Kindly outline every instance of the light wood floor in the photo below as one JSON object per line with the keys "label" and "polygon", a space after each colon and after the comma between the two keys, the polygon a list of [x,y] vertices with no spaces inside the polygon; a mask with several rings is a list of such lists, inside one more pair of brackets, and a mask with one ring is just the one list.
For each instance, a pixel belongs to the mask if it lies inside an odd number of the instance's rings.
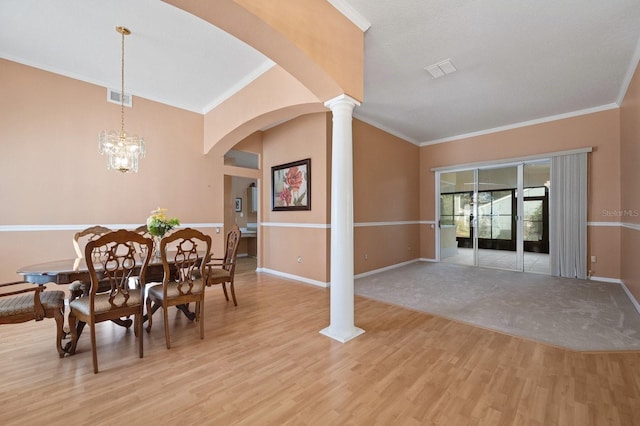
{"label": "light wood floor", "polygon": [[236,287],[239,306],[225,302],[220,287],[207,289],[205,312],[205,340],[198,339],[197,326],[171,311],[172,350],[165,349],[161,312],[157,312],[151,335],[144,334],[145,358],[138,359],[133,332],[108,323],[98,325],[98,351],[100,374],[93,375],[88,332],[83,335],[75,356],[59,359],[53,347],[55,321],[0,326],[0,424],[121,424],[366,425],[465,425],[469,424],[496,425],[640,425],[640,353],[577,353],[540,344],[378,302],[356,297],[356,324],[367,333],[343,345],[318,333],[329,324],[329,291],[265,274],[246,273],[239,275]]}

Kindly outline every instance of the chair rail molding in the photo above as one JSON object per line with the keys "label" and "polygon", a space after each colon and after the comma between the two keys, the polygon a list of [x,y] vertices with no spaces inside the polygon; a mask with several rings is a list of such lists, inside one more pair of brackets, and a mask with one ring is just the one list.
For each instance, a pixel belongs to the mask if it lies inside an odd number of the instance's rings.
{"label": "chair rail molding", "polygon": [[[96,224],[63,224],[59,225],[55,224],[49,224],[47,225],[0,225],[0,232],[26,232],[61,231],[77,231],[85,229]],[[225,223],[182,223],[179,227],[204,228],[212,228],[223,227]],[[140,223],[130,224],[124,224],[103,224],[101,225],[113,229],[133,229],[141,225]]]}

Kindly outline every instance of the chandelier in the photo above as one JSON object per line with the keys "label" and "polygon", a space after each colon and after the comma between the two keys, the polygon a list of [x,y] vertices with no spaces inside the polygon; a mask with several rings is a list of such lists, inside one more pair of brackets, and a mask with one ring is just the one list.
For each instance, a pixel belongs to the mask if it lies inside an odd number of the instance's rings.
{"label": "chandelier", "polygon": [[130,30],[122,26],[118,26],[114,29],[122,35],[121,50],[121,127],[119,132],[104,130],[100,132],[98,136],[99,148],[99,153],[108,155],[108,170],[114,169],[124,173],[133,172],[137,172],[139,159],[144,157],[145,153],[144,139],[136,135],[128,135],[124,129],[124,100],[125,96],[124,91],[124,56],[125,36],[131,34]]}

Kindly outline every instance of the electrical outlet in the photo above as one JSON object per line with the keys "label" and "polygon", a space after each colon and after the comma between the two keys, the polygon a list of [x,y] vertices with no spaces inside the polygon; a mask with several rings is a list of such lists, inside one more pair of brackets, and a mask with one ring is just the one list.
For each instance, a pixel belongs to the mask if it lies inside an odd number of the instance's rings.
{"label": "electrical outlet", "polygon": [[364,260],[368,260],[368,254],[365,253],[364,256]]}
{"label": "electrical outlet", "polygon": [[216,234],[219,234],[220,233],[220,229],[218,226],[216,229]]}
{"label": "electrical outlet", "polygon": [[597,257],[594,255],[592,255],[591,258],[591,263],[596,263],[597,261]]}
{"label": "electrical outlet", "polygon": [[297,258],[297,262],[300,263],[302,262],[302,256],[298,256]]}

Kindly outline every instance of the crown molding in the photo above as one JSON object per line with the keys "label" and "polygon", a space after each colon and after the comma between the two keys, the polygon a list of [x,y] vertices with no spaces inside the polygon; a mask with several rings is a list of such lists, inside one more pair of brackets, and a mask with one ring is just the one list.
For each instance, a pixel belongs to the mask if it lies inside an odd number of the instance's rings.
{"label": "crown molding", "polygon": [[370,28],[372,24],[363,16],[358,12],[350,5],[343,0],[328,0],[328,2],[348,19],[355,25],[363,32],[365,32]]}

